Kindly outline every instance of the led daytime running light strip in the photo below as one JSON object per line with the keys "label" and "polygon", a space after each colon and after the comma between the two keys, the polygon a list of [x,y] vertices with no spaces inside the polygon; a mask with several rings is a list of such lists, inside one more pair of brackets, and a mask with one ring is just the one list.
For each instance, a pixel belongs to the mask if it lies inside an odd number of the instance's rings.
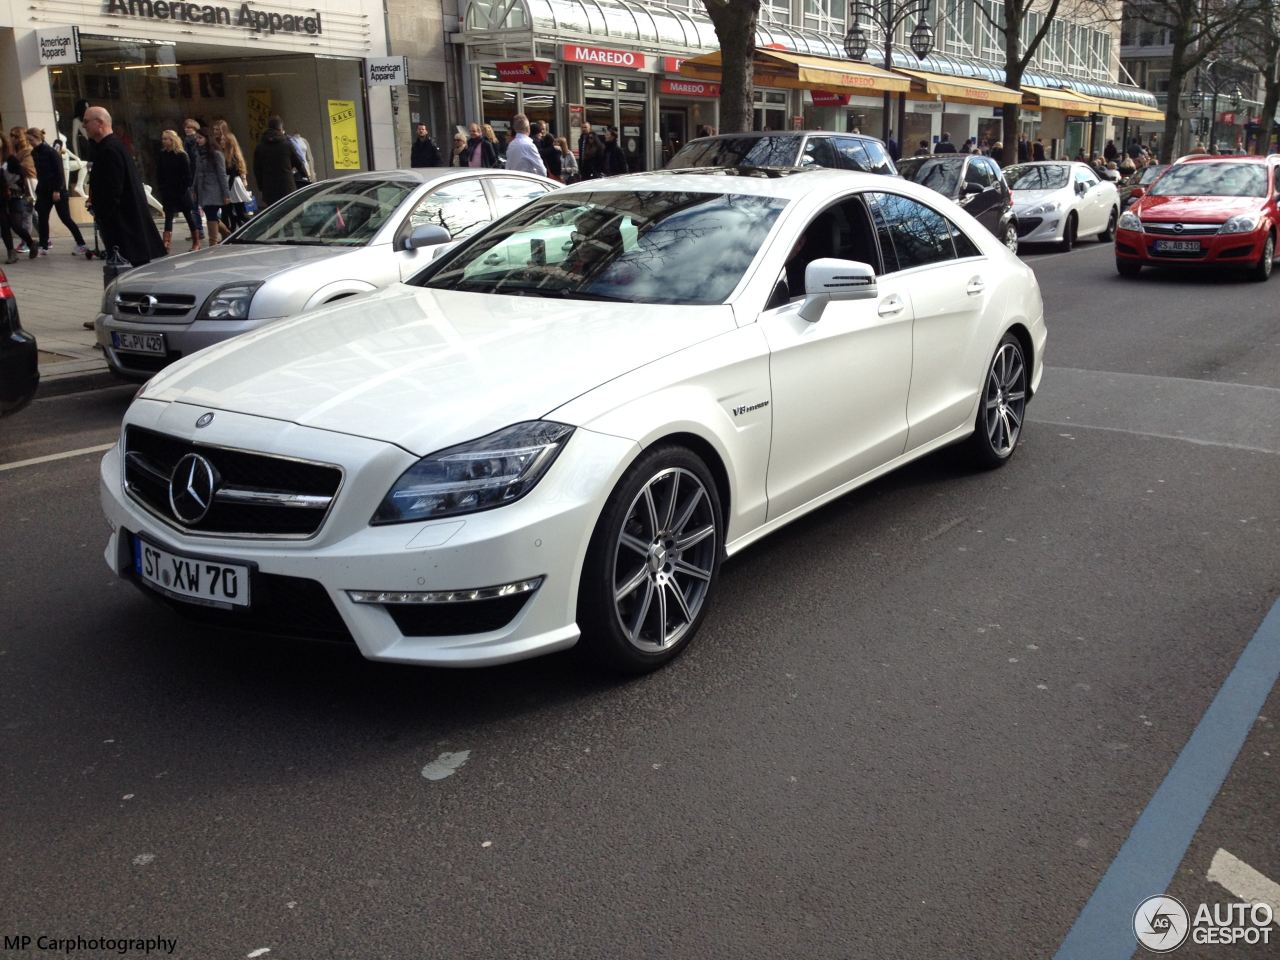
{"label": "led daytime running light strip", "polygon": [[540,586],[544,578],[542,576],[501,585],[467,590],[417,592],[385,591],[346,591],[353,602],[368,604],[444,604],[488,600],[533,592]]}

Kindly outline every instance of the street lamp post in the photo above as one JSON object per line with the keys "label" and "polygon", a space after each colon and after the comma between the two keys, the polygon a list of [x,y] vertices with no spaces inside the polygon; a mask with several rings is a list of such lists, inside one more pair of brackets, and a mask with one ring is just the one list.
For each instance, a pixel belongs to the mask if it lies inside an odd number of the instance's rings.
{"label": "street lamp post", "polygon": [[[886,71],[892,68],[893,39],[897,29],[909,19],[915,18],[916,24],[909,37],[910,48],[919,60],[931,53],[935,33],[928,23],[927,14],[930,0],[888,0],[882,3],[875,0],[852,0],[850,12],[852,20],[844,39],[845,52],[851,60],[865,60],[870,40],[862,25],[863,20],[879,27],[883,33],[883,66]],[[883,97],[882,139],[888,143],[890,132],[891,92],[885,91]],[[899,95],[900,116],[905,118],[905,97]],[[898,134],[900,145],[904,134],[900,119]]]}
{"label": "street lamp post", "polygon": [[1205,92],[1204,87],[1207,83],[1211,97],[1210,108],[1210,125],[1207,149],[1212,152],[1216,147],[1216,132],[1218,99],[1220,95],[1225,92],[1230,84],[1229,102],[1234,113],[1242,107],[1243,95],[1239,82],[1228,75],[1220,75],[1216,69],[1220,60],[1208,59],[1203,70],[1198,70],[1194,87],[1188,98],[1189,105],[1200,113],[1199,133],[1203,136]]}

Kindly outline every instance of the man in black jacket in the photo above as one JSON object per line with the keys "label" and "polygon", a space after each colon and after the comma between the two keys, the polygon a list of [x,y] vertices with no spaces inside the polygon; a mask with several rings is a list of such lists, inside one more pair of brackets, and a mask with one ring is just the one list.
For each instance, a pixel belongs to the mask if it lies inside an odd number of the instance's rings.
{"label": "man in black jacket", "polygon": [[114,248],[135,267],[163,256],[165,252],[161,237],[152,218],[139,171],[125,147],[113,133],[111,116],[104,108],[95,106],[86,111],[84,121],[86,133],[95,144],[93,169],[90,182],[91,202],[95,219],[109,255]]}
{"label": "man in black jacket", "polygon": [[934,154],[955,153],[957,152],[955,144],[951,142],[950,134],[946,132],[942,132],[940,141],[935,145]]}
{"label": "man in black jacket", "polygon": [[436,167],[442,165],[438,149],[430,137],[426,123],[418,123],[415,128],[416,134],[411,150],[411,166],[415,168],[424,167]]}
{"label": "man in black jacket", "polygon": [[253,165],[255,178],[264,206],[269,206],[295,190],[295,171],[305,172],[302,163],[284,131],[282,120],[277,114],[268,119],[268,126],[254,152]]}
{"label": "man in black jacket", "polygon": [[70,214],[67,186],[62,158],[52,147],[45,142],[43,130],[33,127],[27,131],[29,139],[33,146],[33,158],[37,172],[36,209],[38,220],[39,245],[42,255],[46,255],[50,249],[49,230],[49,213],[55,209],[60,219],[75,239],[75,254],[84,254],[87,250],[83,236]]}

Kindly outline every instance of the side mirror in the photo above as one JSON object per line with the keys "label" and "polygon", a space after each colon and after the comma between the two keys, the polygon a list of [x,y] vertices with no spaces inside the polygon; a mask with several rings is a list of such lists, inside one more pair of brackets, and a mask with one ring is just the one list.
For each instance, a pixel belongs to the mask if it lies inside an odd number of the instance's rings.
{"label": "side mirror", "polygon": [[1131,189],[1130,193],[1130,197],[1133,201],[1139,199],[1145,195],[1145,187],[1137,186]]}
{"label": "side mirror", "polygon": [[867,263],[833,258],[821,258],[813,261],[807,265],[805,275],[805,298],[799,315],[809,322],[818,322],[828,302],[875,299],[878,295],[874,268]]}
{"label": "side mirror", "polygon": [[403,240],[403,249],[407,251],[427,246],[450,242],[452,238],[448,230],[438,224],[424,224],[413,228],[409,236]]}
{"label": "side mirror", "polygon": [[963,198],[976,195],[983,193],[985,189],[982,185],[970,182],[966,182],[963,186],[961,194]]}

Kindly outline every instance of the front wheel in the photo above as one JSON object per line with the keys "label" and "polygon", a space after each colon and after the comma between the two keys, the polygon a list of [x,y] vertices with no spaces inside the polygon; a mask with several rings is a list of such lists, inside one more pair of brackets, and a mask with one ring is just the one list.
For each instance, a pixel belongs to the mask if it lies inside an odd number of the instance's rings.
{"label": "front wheel", "polygon": [[1251,279],[1258,282],[1264,282],[1268,280],[1272,272],[1275,256],[1275,234],[1268,234],[1260,259],[1250,274]]}
{"label": "front wheel", "polygon": [[1106,229],[1098,235],[1098,240],[1103,243],[1110,242],[1114,240],[1116,228],[1118,221],[1118,208],[1113,207],[1110,213]]}
{"label": "front wheel", "polygon": [[688,644],[702,623],[717,580],[723,548],[723,520],[717,487],[705,463],[688,449],[664,444],[646,451],[621,479],[607,501],[591,539],[579,589],[578,614],[583,652],[604,666],[626,673],[642,673],[654,670],[675,658]]}
{"label": "front wheel", "polygon": [[1060,247],[1063,252],[1070,252],[1073,248],[1075,244],[1077,236],[1077,218],[1075,212],[1069,214],[1063,228],[1063,238],[1061,242]]}
{"label": "front wheel", "polygon": [[1020,439],[1024,416],[1028,386],[1028,370],[1021,343],[1012,333],[1006,333],[992,358],[983,387],[973,435],[970,442],[973,455],[978,465],[989,468],[1002,465],[1011,458]]}

